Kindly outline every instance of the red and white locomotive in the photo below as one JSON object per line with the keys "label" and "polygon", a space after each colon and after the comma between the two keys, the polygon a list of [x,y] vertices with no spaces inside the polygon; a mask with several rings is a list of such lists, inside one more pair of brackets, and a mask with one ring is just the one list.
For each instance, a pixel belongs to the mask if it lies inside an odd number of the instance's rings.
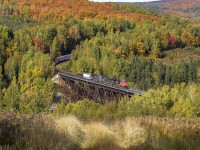
{"label": "red and white locomotive", "polygon": [[102,82],[108,84],[122,87],[127,88],[128,86],[128,82],[124,80],[122,80],[115,78],[102,75],[98,75],[89,73],[83,73],[83,78],[90,80],[92,80],[98,82]]}

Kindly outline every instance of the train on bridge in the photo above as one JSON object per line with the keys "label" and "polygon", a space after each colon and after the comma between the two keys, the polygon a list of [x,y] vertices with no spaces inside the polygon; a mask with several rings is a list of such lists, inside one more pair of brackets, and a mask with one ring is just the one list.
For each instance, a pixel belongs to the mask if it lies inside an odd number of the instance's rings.
{"label": "train on bridge", "polygon": [[103,75],[99,75],[88,73],[84,73],[82,74],[83,78],[90,80],[92,80],[98,82],[102,82],[106,84],[110,84],[114,86],[118,86],[126,88],[128,88],[128,82],[124,80],[121,80],[116,78],[110,77]]}
{"label": "train on bridge", "polygon": [[[128,82],[125,80],[121,80],[113,77],[109,77],[104,75],[100,75],[88,73],[82,73],[84,74],[79,75],[81,74],[78,75],[81,76],[86,79],[96,81],[94,82],[99,82],[112,85],[114,86],[125,87],[123,88],[128,88]],[[56,58],[55,61],[56,65],[65,61],[69,60],[70,58],[70,54],[66,55],[64,55]]]}
{"label": "train on bridge", "polygon": [[[112,91],[117,91],[118,93],[122,93],[126,94],[131,95],[137,94],[141,96],[142,95],[145,93],[143,91],[130,89],[128,87],[128,82],[124,80],[121,80],[116,78],[110,77],[103,75],[99,75],[88,73],[77,74],[73,74],[69,72],[63,71],[56,68],[57,73],[63,78],[68,79],[69,79],[81,82],[87,83],[92,85],[99,86],[103,88],[108,90],[108,89]],[[64,55],[56,58],[55,60],[55,64],[57,65],[62,62],[70,60],[70,54],[66,55]]]}

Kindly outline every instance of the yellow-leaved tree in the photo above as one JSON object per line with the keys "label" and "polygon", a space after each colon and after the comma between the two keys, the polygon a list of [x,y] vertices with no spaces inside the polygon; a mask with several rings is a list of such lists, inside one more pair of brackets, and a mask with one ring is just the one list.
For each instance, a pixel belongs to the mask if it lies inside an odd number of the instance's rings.
{"label": "yellow-leaved tree", "polygon": [[54,95],[54,88],[53,84],[50,79],[53,75],[54,71],[54,66],[49,55],[38,52],[34,53],[34,51],[30,50],[23,57],[21,62],[21,66],[19,76],[20,96],[20,110],[25,113],[34,112],[48,111]]}

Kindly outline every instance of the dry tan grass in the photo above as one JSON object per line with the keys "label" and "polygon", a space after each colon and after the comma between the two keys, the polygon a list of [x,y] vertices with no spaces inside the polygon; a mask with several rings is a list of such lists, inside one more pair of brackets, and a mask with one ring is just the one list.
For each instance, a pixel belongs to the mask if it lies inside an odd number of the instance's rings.
{"label": "dry tan grass", "polygon": [[78,142],[82,139],[82,134],[83,134],[82,130],[83,126],[81,122],[74,116],[68,115],[70,116],[58,118],[55,119],[55,127],[57,131],[61,133],[65,133],[66,135],[70,136],[70,137],[73,141],[77,143]]}
{"label": "dry tan grass", "polygon": [[131,146],[136,146],[141,144],[145,142],[147,138],[147,132],[145,128],[141,126],[137,123],[136,119],[132,118],[128,118],[123,122],[117,122],[113,124],[112,129],[116,131],[116,134],[118,138],[118,145],[119,143],[120,147],[127,148]]}
{"label": "dry tan grass", "polygon": [[[112,124],[107,124],[100,122],[91,122],[83,123],[73,116],[59,117],[55,117],[51,115],[39,115],[27,116],[12,114],[0,114],[0,129],[3,129],[2,132],[8,131],[12,137],[13,141],[15,141],[17,146],[23,146],[19,144],[26,142],[26,147],[29,147],[33,149],[44,149],[46,148],[51,149],[56,146],[60,149],[72,149],[76,148],[91,149],[120,149],[135,148],[139,147],[148,143],[154,147],[159,147],[160,144],[166,146],[163,142],[170,142],[165,138],[168,138],[173,141],[179,139],[187,137],[187,139],[193,139],[197,140],[200,139],[199,130],[200,132],[200,118],[195,118],[191,119],[185,118],[174,119],[170,118],[156,118],[152,117],[128,118],[126,120],[113,122]],[[4,137],[0,136],[1,139],[7,136],[11,138],[9,135],[4,133]],[[176,146],[176,143],[173,143],[169,146]],[[185,147],[188,147],[187,142]],[[196,143],[197,147],[199,145]],[[195,148],[193,144],[193,148]],[[20,134],[13,134],[18,133]]]}
{"label": "dry tan grass", "polygon": [[140,117],[139,119],[138,117],[136,122],[141,125],[148,126],[160,132],[164,135],[170,138],[175,138],[173,139],[182,138],[190,137],[199,138],[200,140],[200,118],[167,118],[149,117]]}
{"label": "dry tan grass", "polygon": [[137,124],[135,119],[128,118],[123,122],[116,122],[110,125],[106,125],[102,123],[98,122],[92,122],[84,124],[77,120],[76,117],[72,116],[66,116],[68,117],[64,117],[56,119],[55,118],[56,128],[58,132],[67,134],[71,137],[74,142],[79,142],[79,146],[80,144],[82,148],[90,148],[103,146],[108,145],[116,145],[119,147],[123,148],[127,148],[131,146],[136,146],[141,144],[144,143],[147,137],[147,134],[145,129]]}
{"label": "dry tan grass", "polygon": [[116,137],[115,133],[110,130],[107,126],[101,123],[89,123],[91,124],[86,124],[83,129],[83,130],[85,134],[83,141],[81,144],[82,146],[82,148],[88,148],[99,147],[104,145],[115,144],[116,140],[117,140]]}

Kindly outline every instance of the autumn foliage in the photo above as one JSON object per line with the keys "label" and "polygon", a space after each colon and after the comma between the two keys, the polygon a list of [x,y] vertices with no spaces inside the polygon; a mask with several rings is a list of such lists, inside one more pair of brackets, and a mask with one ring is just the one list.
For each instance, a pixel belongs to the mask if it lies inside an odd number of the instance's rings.
{"label": "autumn foliage", "polygon": [[138,4],[147,8],[150,8],[161,11],[165,13],[174,15],[179,16],[186,18],[193,18],[191,19],[199,21],[200,19],[199,12],[200,14],[200,4],[199,0],[162,0],[164,1],[160,2],[144,3]]}
{"label": "autumn foliage", "polygon": [[[67,17],[71,15],[76,17],[77,18],[86,20],[90,20],[95,17],[102,18],[100,19],[113,18],[111,17],[118,18],[124,18],[131,19],[136,21],[145,20],[157,21],[161,21],[162,20],[158,18],[153,16],[140,14],[141,13],[133,13],[117,10],[113,8],[114,4],[112,3],[97,3],[91,2],[87,0],[37,0],[33,1],[19,0],[15,0],[14,4],[16,5],[10,13],[20,14],[22,15],[31,16],[33,20],[44,21],[61,21]],[[19,10],[15,11],[13,11],[17,9]]]}

